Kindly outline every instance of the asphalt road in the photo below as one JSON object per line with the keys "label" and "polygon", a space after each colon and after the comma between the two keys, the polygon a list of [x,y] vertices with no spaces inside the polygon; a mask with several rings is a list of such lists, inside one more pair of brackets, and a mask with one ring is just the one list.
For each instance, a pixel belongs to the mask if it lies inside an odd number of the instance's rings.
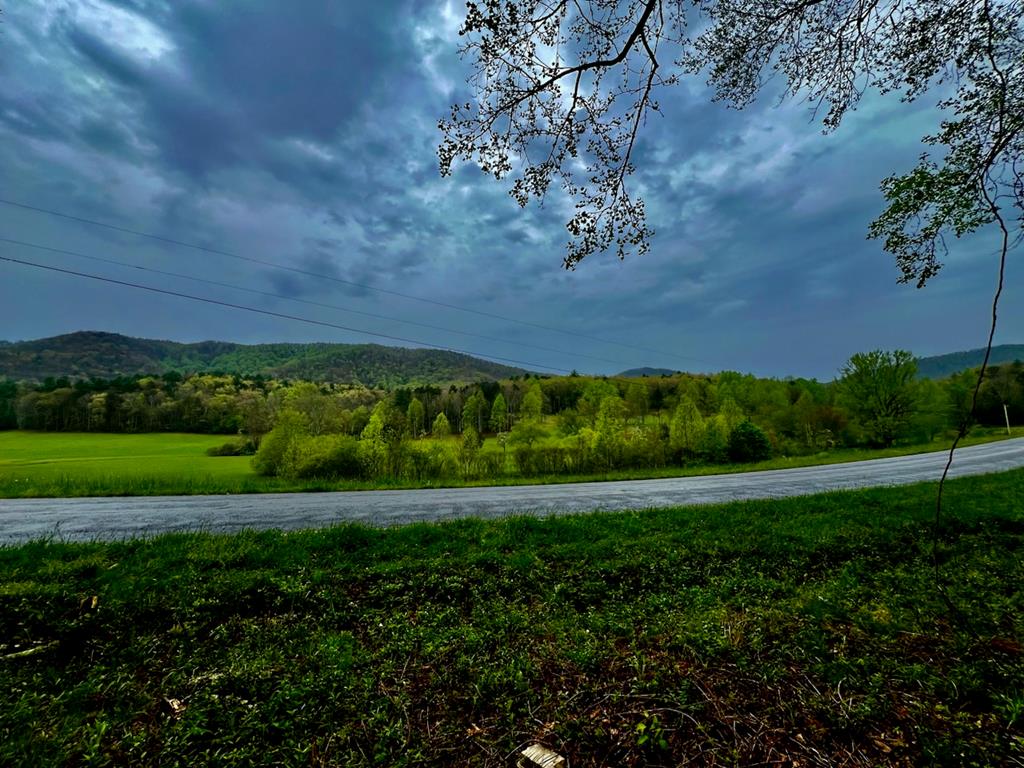
{"label": "asphalt road", "polygon": [[[469,517],[493,518],[514,514],[566,514],[583,511],[635,509],[805,495],[833,490],[896,485],[937,480],[947,455],[942,452],[803,468],[696,477],[548,485],[350,492],[244,495],[0,500],[0,544],[11,544],[53,535],[67,540],[120,539],[183,530],[230,532],[245,529],[297,529],[321,527],[343,522],[388,525]],[[1024,437],[958,450],[951,472],[952,477],[994,472],[1024,467]]]}

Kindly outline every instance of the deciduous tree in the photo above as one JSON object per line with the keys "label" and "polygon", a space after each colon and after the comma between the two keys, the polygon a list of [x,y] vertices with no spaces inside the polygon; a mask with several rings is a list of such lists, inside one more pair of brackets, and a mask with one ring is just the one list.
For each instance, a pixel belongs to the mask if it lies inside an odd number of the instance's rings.
{"label": "deciduous tree", "polygon": [[705,426],[703,417],[693,400],[687,396],[683,396],[680,400],[673,415],[670,426],[670,447],[675,451],[687,455],[695,455],[699,450],[704,434]]}
{"label": "deciduous tree", "polygon": [[628,388],[626,394],[626,403],[628,407],[630,415],[642,424],[644,419],[647,415],[649,407],[649,403],[648,390],[645,384],[638,382],[633,382]]}
{"label": "deciduous tree", "polygon": [[408,426],[413,436],[418,438],[422,435],[425,429],[425,409],[423,403],[418,398],[413,397],[408,404],[407,413],[407,420]]}
{"label": "deciduous tree", "polygon": [[462,29],[462,55],[470,60],[472,100],[455,105],[441,122],[440,169],[446,176],[457,161],[472,161],[499,180],[511,176],[510,193],[522,207],[558,186],[575,202],[564,263],[569,269],[594,252],[645,252],[651,235],[643,200],[628,191],[639,133],[667,90],[689,74],[708,78],[717,99],[742,107],[752,102],[771,80],[788,96],[802,96],[819,108],[825,131],[834,130],[869,90],[899,93],[906,103],[934,93],[944,120],[924,141],[933,147],[910,173],[887,178],[881,185],[889,206],[868,230],[895,256],[904,280],[922,285],[939,270],[948,234],[958,237],[994,221],[1003,232],[1004,258],[1008,231],[1024,206],[1024,0],[801,0],[794,2],[727,0],[470,0]]}
{"label": "deciduous tree", "polygon": [[903,350],[888,351],[876,350],[871,352],[854,354],[841,370],[841,390],[843,402],[850,411],[857,416],[872,442],[884,446],[891,446],[907,427],[914,411],[917,392],[914,381],[917,369],[916,360],[910,352]]}
{"label": "deciduous tree", "polygon": [[496,395],[492,404],[489,422],[492,430],[496,432],[503,432],[507,430],[508,422],[508,408],[503,394],[500,392]]}
{"label": "deciduous tree", "polygon": [[451,430],[449,422],[446,416],[443,412],[439,412],[433,423],[431,433],[433,437],[442,439],[450,436]]}
{"label": "deciduous tree", "polygon": [[520,417],[524,419],[539,419],[542,413],[543,405],[543,393],[539,382],[534,382],[524,396],[520,408]]}

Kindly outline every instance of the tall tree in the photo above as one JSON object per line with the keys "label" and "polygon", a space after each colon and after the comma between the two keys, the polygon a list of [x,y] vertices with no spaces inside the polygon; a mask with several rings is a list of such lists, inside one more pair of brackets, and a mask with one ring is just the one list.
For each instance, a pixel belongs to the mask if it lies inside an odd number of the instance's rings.
{"label": "tall tree", "polygon": [[913,414],[917,396],[917,389],[914,381],[917,369],[916,360],[910,352],[903,350],[888,351],[876,350],[871,352],[854,354],[841,370],[842,376],[840,383],[843,402],[852,413],[857,416],[872,442],[885,446],[891,446],[907,427]]}

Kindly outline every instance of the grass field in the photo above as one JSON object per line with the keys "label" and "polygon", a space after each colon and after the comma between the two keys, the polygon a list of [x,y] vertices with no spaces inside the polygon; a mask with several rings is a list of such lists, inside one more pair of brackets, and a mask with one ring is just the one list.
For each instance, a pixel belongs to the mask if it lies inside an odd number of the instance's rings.
{"label": "grass field", "polygon": [[[457,484],[462,485],[516,484],[653,478],[787,468],[910,454],[949,447],[947,442],[900,447],[884,450],[842,449],[811,456],[781,458],[750,465],[703,465],[615,471],[600,475],[567,475],[540,477],[507,477],[470,482],[427,482],[416,486],[404,481],[293,481],[258,476],[252,471],[249,457],[212,457],[205,455],[206,449],[228,441],[226,436],[164,433],[146,434],[54,433],[9,431],[0,433],[0,498],[82,496],[244,493],[422,487]],[[1006,434],[997,430],[984,430],[966,441],[964,445],[1002,439]],[[492,450],[500,450],[493,439],[484,445]],[[1017,428],[1013,436],[1024,436],[1024,429]]]}
{"label": "grass field", "polygon": [[472,520],[383,530],[349,526],[301,533],[192,534],[110,544],[38,543],[0,550],[0,765],[220,766],[511,765],[510,754],[536,740],[567,756],[571,765],[1011,766],[1024,764],[1024,471],[951,481],[939,553],[953,613],[934,588],[929,551],[934,484],[721,506],[543,519]]}

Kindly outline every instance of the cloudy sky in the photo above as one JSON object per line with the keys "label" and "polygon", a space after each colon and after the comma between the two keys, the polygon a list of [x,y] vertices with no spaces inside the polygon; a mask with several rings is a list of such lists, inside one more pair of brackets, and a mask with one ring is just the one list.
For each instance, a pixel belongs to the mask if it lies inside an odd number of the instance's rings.
{"label": "cloudy sky", "polygon": [[[469,166],[442,180],[436,170],[437,123],[453,100],[465,100],[465,69],[456,52],[462,3],[425,0],[209,2],[202,0],[20,0],[6,3],[0,30],[0,198],[300,269],[288,271],[0,204],[0,236],[91,256],[78,256],[0,242],[1,255],[531,364],[608,373],[639,365],[831,378],[850,353],[873,348],[908,348],[920,356],[981,346],[996,266],[991,236],[957,244],[939,277],[923,290],[898,284],[894,261],[864,234],[882,205],[877,182],[912,165],[936,116],[929,106],[871,99],[834,134],[824,137],[802,104],[761,103],[741,113],[710,102],[702,83],[689,82],[662,96],[664,114],[648,123],[637,152],[654,238],[650,254],[625,260],[591,257],[572,273],[561,269],[566,233],[556,205],[520,211],[501,185]],[[230,309],[0,262],[0,338],[17,341],[87,328],[186,341],[381,341],[358,333]],[[998,342],[1024,342],[1019,266],[1011,262]],[[98,262],[98,257],[250,289],[250,293]],[[402,298],[393,291],[482,312],[488,316]],[[333,275],[347,284],[302,274]]]}

